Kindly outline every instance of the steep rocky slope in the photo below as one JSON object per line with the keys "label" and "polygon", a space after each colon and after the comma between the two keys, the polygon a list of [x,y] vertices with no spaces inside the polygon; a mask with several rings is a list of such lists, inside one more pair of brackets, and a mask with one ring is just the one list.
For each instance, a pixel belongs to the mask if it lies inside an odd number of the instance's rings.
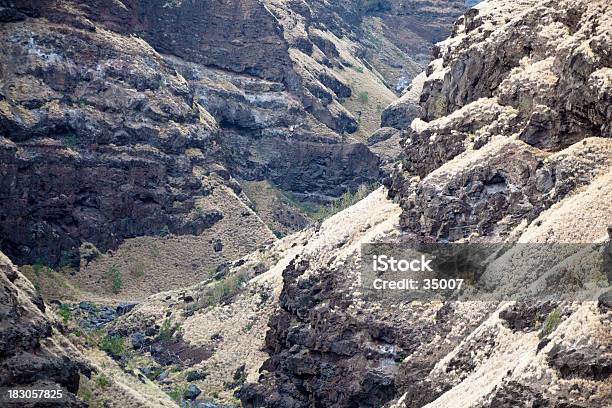
{"label": "steep rocky slope", "polygon": [[47,389],[52,390],[61,390],[61,398],[49,399],[8,401],[3,391],[2,406],[33,407],[62,406],[67,407],[110,406],[151,407],[176,407],[176,403],[157,387],[142,376],[131,375],[127,369],[98,348],[96,333],[86,333],[74,327],[65,317],[59,318],[60,309],[45,303],[32,284],[10,261],[4,254],[0,253],[0,279],[3,294],[0,299],[0,386],[13,389],[22,388],[33,390]]}
{"label": "steep rocky slope", "polygon": [[[590,137],[610,138],[611,43],[610,7],[606,2],[567,2],[558,7],[547,1],[525,1],[517,4],[490,2],[469,11],[456,27],[454,36],[436,46],[436,58],[429,66],[421,97],[424,118],[415,120],[403,136],[404,157],[390,193],[397,196],[403,208],[402,225],[411,231],[438,239],[457,239],[474,233],[486,235],[506,235],[521,222],[531,222],[537,215],[572,191],[609,169],[609,145],[607,140],[585,140]],[[556,152],[573,144],[571,151],[585,159],[577,160]],[[456,177],[447,177],[446,167],[457,171]],[[437,200],[436,205],[422,205],[429,198]]]}
{"label": "steep rocky slope", "polygon": [[2,94],[1,107],[2,156],[1,221],[2,248],[18,263],[32,263],[38,260],[56,264],[63,258],[78,266],[78,249],[83,241],[92,242],[102,250],[115,247],[126,238],[144,235],[175,234],[199,234],[220,220],[224,215],[215,209],[199,211],[195,201],[211,194],[210,174],[215,172],[214,159],[218,126],[210,114],[196,102],[188,84],[147,43],[135,37],[123,36],[71,15],[54,14],[42,7],[35,11],[50,14],[43,17],[18,15],[0,27],[3,43],[7,45],[2,57]]}
{"label": "steep rocky slope", "polygon": [[[612,194],[610,187],[612,155],[609,128],[611,12],[608,2],[554,2],[535,0],[521,2],[489,1],[472,10],[459,22],[452,37],[438,46],[437,57],[428,70],[420,100],[423,119],[416,119],[403,135],[404,159],[391,181],[389,194],[402,206],[396,231],[406,242],[426,240],[443,241],[550,243],[609,242]],[[359,240],[388,241],[394,234],[375,237],[347,236],[347,240],[326,251],[301,253],[283,272],[284,286],[279,301],[282,309],[271,318],[265,346],[270,358],[262,365],[257,383],[244,386],[240,394],[245,406],[293,407],[322,406],[339,407],[392,405],[402,407],[606,406],[612,396],[609,293],[601,295],[599,302],[530,302],[437,302],[388,304],[364,297],[355,257],[360,254]],[[376,216],[376,206],[351,216],[350,223]],[[560,268],[551,268],[550,285],[565,279]],[[560,316],[553,329],[545,329],[553,310]],[[515,267],[494,279],[512,279],[517,272]],[[603,292],[611,277],[603,275]],[[326,234],[325,223],[319,233]]]}
{"label": "steep rocky slope", "polygon": [[31,284],[12,264],[4,254],[0,253],[0,278],[2,286],[2,295],[0,302],[0,386],[5,387],[28,386],[26,387],[62,389],[65,395],[62,401],[66,407],[86,407],[85,403],[76,397],[79,386],[81,373],[90,376],[92,372],[83,356],[57,329],[57,318],[44,303]]}

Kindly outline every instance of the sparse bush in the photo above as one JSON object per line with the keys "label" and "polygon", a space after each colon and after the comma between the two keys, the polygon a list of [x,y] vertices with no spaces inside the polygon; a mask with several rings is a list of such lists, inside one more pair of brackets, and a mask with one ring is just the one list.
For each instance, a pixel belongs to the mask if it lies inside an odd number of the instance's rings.
{"label": "sparse bush", "polygon": [[358,97],[360,102],[364,104],[367,104],[369,100],[369,93],[366,91],[362,91],[364,92],[360,92]]}
{"label": "sparse bush", "polygon": [[121,272],[119,268],[116,264],[112,264],[108,271],[106,278],[110,280],[112,292],[116,294],[120,293],[123,284],[122,281],[122,276]]}
{"label": "sparse bush", "polygon": [[177,386],[172,389],[166,392],[169,397],[173,400],[179,403],[181,402],[186,388],[183,386]]}
{"label": "sparse bush", "polygon": [[292,193],[284,191],[278,188],[277,189],[284,197],[289,204],[297,208],[311,220],[314,221],[319,222],[354,204],[364,198],[379,186],[374,182],[372,184],[363,184],[354,192],[345,192],[341,197],[329,204],[325,205],[317,205],[301,201],[292,194]]}
{"label": "sparse bush", "polygon": [[159,247],[156,242],[152,242],[150,246],[150,252],[152,256],[156,258],[159,257],[160,253]]}
{"label": "sparse bush", "polygon": [[266,303],[268,299],[272,296],[272,292],[270,288],[264,287],[262,287],[259,292],[259,293],[261,300],[261,304]]}
{"label": "sparse bush", "polygon": [[141,277],[145,275],[145,266],[143,262],[139,261],[134,261],[131,265],[130,267],[130,271],[132,275],[137,277]]}
{"label": "sparse bush", "polygon": [[93,399],[93,394],[91,390],[85,390],[81,391],[79,388],[79,393],[82,399],[87,402],[91,402]]}
{"label": "sparse bush", "polygon": [[78,142],[78,140],[76,134],[72,133],[68,133],[63,137],[63,141],[64,145],[71,148],[76,146]]}
{"label": "sparse bush", "polygon": [[38,277],[42,273],[48,273],[52,272],[52,268],[51,268],[45,264],[42,260],[37,260],[32,266],[34,272]]}
{"label": "sparse bush", "polygon": [[556,329],[559,324],[561,320],[561,313],[559,309],[555,308],[547,317],[544,323],[541,331],[539,335],[540,338],[543,338],[549,335]]}
{"label": "sparse bush", "polygon": [[70,267],[68,268],[78,268],[80,263],[79,251],[74,249],[66,250],[61,251],[60,261],[59,266],[62,268]]}
{"label": "sparse bush", "polygon": [[364,73],[364,68],[361,66],[359,66],[355,68],[355,72],[356,71],[360,73]]}
{"label": "sparse bush", "polygon": [[57,311],[57,313],[62,319],[65,324],[69,321],[72,316],[72,313],[70,308],[69,305],[65,304],[61,304]]}
{"label": "sparse bush", "polygon": [[205,212],[203,208],[204,207],[198,206],[195,207],[195,213],[197,218],[205,218]]}
{"label": "sparse bush", "polygon": [[174,334],[181,334],[183,331],[182,327],[178,324],[173,325],[169,319],[166,319],[162,324],[159,333],[157,337],[158,340],[170,340]]}
{"label": "sparse bush", "polygon": [[108,335],[101,340],[99,345],[100,349],[112,356],[120,358],[120,357],[124,356],[125,352],[125,347],[124,338],[119,335],[115,334],[116,335],[108,336]]}
{"label": "sparse bush", "polygon": [[101,255],[101,253],[96,247],[93,243],[88,242],[84,242],[79,248],[79,252],[82,259],[88,264],[92,261],[99,258]]}
{"label": "sparse bush", "polygon": [[96,378],[96,384],[102,388],[105,388],[109,386],[110,384],[110,379],[103,374],[99,374]]}
{"label": "sparse bush", "polygon": [[37,292],[41,292],[41,276],[43,273],[50,274],[54,270],[49,267],[41,260],[37,260],[31,267],[34,274],[34,276],[31,280],[34,287]]}
{"label": "sparse bush", "polygon": [[153,380],[159,376],[163,371],[160,367],[153,367],[149,373],[147,373],[146,377],[151,380]]}
{"label": "sparse bush", "polygon": [[193,311],[205,307],[213,306],[228,300],[233,296],[238,293],[242,286],[249,278],[249,274],[245,271],[227,277],[214,283],[209,287],[205,288],[202,294],[198,298],[193,307]]}
{"label": "sparse bush", "polygon": [[372,191],[378,187],[375,183],[370,185],[364,184],[359,187],[355,192],[345,192],[340,198],[325,206],[320,207],[315,213],[311,214],[311,217],[316,221],[322,221],[347,208],[353,205],[367,196]]}
{"label": "sparse bush", "polygon": [[245,332],[247,333],[251,331],[254,325],[254,323],[253,321],[249,321],[246,325],[244,329]]}

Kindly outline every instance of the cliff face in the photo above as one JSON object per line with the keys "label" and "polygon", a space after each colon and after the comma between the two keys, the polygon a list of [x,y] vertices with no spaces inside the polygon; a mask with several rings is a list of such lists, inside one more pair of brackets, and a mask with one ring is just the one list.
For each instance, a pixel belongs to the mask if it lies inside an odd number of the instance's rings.
{"label": "cliff face", "polygon": [[[417,119],[403,135],[404,159],[391,188],[391,195],[398,197],[403,208],[402,225],[408,230],[438,239],[454,240],[474,233],[505,236],[524,219],[529,223],[543,211],[577,188],[592,181],[595,176],[609,170],[609,144],[602,140],[588,141],[584,138],[610,138],[611,42],[609,7],[603,2],[567,2],[556,8],[550,2],[528,1],[514,5],[496,1],[471,9],[459,22],[452,37],[436,46],[435,59],[429,67],[421,96],[423,120]],[[461,181],[447,179],[444,164],[450,161],[460,168]],[[573,150],[586,160],[570,161],[565,154],[555,152],[574,144]],[[504,191],[502,195],[493,193],[498,186]],[[423,180],[415,183],[413,176],[420,176]],[[435,205],[425,206],[432,198]]]}
{"label": "cliff face", "polygon": [[193,200],[208,194],[202,178],[195,175],[195,167],[207,167],[206,157],[189,158],[186,151],[204,151],[210,158],[218,128],[213,118],[197,103],[185,81],[145,42],[135,37],[126,37],[91,24],[81,28],[55,21],[52,13],[45,18],[17,17],[19,21],[2,24],[0,31],[5,48],[2,58],[2,91],[0,121],[2,151],[0,204],[2,248],[18,262],[34,262],[39,258],[55,264],[65,251],[68,255],[84,241],[92,242],[104,249],[112,247],[125,238],[141,235],[153,235],[163,231],[179,234],[196,234],[218,221],[222,214],[214,211],[197,215]]}

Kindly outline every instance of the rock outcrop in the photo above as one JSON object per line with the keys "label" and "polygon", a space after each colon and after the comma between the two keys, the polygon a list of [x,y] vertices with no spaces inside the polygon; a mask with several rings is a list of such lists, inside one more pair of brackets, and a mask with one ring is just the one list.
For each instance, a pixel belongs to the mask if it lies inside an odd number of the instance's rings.
{"label": "rock outcrop", "polygon": [[[75,27],[44,14],[39,17],[3,24],[0,31],[6,47],[2,57],[2,94],[0,119],[1,145],[0,233],[3,239],[2,247],[17,263],[32,263],[40,259],[56,265],[63,256],[72,257],[83,241],[91,242],[103,250],[114,247],[125,238],[162,233],[197,234],[216,223],[222,216],[219,212],[196,212],[194,200],[209,194],[203,178],[198,176],[196,168],[207,169],[207,156],[190,158],[186,151],[204,151],[210,157],[218,128],[213,118],[196,101],[186,82],[145,42],[135,37],[122,36],[99,26]],[[36,11],[45,14],[45,8]]]}
{"label": "rock outcrop", "polygon": [[[482,209],[496,213],[498,227],[505,230],[504,235],[524,219],[530,222],[541,212],[581,185],[588,184],[595,175],[607,172],[609,167],[609,145],[607,140],[587,138],[610,138],[610,94],[612,79],[610,52],[612,41],[609,6],[604,2],[570,2],[559,5],[544,1],[526,1],[519,4],[497,1],[485,3],[472,9],[459,20],[451,37],[436,46],[435,59],[428,68],[421,98],[423,118],[415,120],[403,136],[404,158],[392,184],[391,195],[397,197],[405,210],[401,224],[409,230],[438,239],[454,240],[474,234],[491,235],[491,222],[482,217]],[[561,154],[554,153],[571,145],[570,151],[586,159],[572,164]],[[451,183],[446,174],[460,168],[461,179]],[[433,195],[443,201],[427,208],[423,203]],[[445,225],[426,226],[433,217]],[[503,145],[509,148],[487,153]],[[446,216],[437,212],[445,207]],[[416,196],[411,192],[416,187]]]}
{"label": "rock outcrop", "polygon": [[[62,406],[71,407],[87,407],[86,403],[76,396],[78,390],[81,374],[91,376],[91,370],[83,356],[57,329],[57,319],[44,303],[31,283],[16,269],[5,255],[0,252],[0,278],[2,290],[0,301],[0,387],[27,387],[33,389],[61,389],[63,396],[61,400]],[[23,406],[35,406],[24,403]],[[49,399],[48,404],[54,403]]]}
{"label": "rock outcrop", "polygon": [[420,97],[424,84],[426,76],[424,72],[415,77],[409,86],[400,98],[389,106],[382,112],[381,119],[381,127],[392,127],[398,129],[405,129],[409,128],[413,120],[423,116],[423,112],[420,103]]}

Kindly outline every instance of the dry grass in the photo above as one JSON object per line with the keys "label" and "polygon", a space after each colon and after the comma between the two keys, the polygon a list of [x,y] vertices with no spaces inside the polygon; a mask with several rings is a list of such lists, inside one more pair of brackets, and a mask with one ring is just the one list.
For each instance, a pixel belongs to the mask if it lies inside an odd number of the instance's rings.
{"label": "dry grass", "polygon": [[[144,299],[151,294],[191,285],[208,278],[218,265],[241,257],[274,240],[274,235],[258,216],[251,210],[230,190],[224,186],[218,184],[210,196],[199,201],[198,205],[205,210],[216,209],[223,213],[223,219],[198,236],[139,237],[124,241],[115,252],[104,254],[79,271],[75,276],[66,276],[67,283],[77,291],[79,300],[90,300],[104,303],[113,304],[123,301],[135,301]],[[223,247],[219,252],[214,250],[214,240],[221,240]]]}

